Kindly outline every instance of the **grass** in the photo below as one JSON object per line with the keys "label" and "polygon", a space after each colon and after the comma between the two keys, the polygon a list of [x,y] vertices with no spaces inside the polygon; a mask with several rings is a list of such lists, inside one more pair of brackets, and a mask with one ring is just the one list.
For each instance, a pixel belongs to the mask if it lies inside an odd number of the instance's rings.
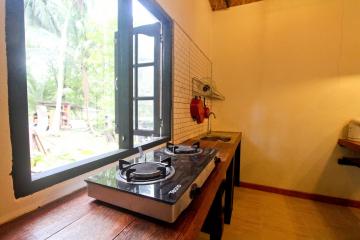
{"label": "grass", "polygon": [[93,133],[88,130],[78,130],[69,129],[65,130],[61,130],[56,136],[48,133],[39,134],[40,140],[46,151],[46,153],[39,151],[32,143],[31,154],[31,168],[33,173],[41,172],[78,161],[108,152],[118,150],[118,143],[117,138],[109,142],[105,135],[106,134],[97,134]]}

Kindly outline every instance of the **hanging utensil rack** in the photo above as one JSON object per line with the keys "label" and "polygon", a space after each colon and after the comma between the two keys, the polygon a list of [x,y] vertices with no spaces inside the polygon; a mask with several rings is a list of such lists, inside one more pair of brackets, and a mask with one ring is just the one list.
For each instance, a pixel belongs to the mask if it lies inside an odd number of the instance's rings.
{"label": "hanging utensil rack", "polygon": [[212,99],[221,100],[225,100],[225,97],[217,90],[213,84],[211,84],[211,79],[209,78],[201,78],[193,77],[192,80],[192,92],[193,96],[199,96],[208,98]]}

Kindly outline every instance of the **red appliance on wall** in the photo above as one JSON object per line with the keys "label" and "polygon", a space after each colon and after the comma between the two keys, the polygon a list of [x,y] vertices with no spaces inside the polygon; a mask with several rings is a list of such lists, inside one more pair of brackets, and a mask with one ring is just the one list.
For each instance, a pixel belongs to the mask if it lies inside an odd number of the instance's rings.
{"label": "red appliance on wall", "polygon": [[210,109],[206,106],[205,100],[205,96],[204,99],[204,103],[201,99],[201,97],[195,96],[192,100],[190,106],[190,110],[192,118],[197,121],[198,124],[201,124],[204,120],[205,118],[209,118]]}
{"label": "red appliance on wall", "polygon": [[192,100],[190,106],[190,110],[192,118],[197,121],[198,124],[202,123],[205,117],[204,105],[200,97],[195,96]]}

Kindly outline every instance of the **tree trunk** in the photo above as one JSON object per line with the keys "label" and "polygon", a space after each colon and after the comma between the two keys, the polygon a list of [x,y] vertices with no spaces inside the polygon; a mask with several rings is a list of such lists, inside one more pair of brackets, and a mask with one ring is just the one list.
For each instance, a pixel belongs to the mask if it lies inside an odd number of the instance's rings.
{"label": "tree trunk", "polygon": [[61,120],[62,102],[64,85],[65,77],[65,63],[66,59],[67,43],[67,34],[69,22],[70,14],[67,14],[63,25],[61,31],[61,37],[59,49],[59,53],[57,77],[57,83],[56,102],[56,106],[55,111],[52,117],[52,123],[50,129],[50,133],[54,134],[58,133],[61,124]]}
{"label": "tree trunk", "polygon": [[82,88],[84,99],[84,105],[83,105],[85,112],[87,124],[89,128],[92,133],[95,133],[93,126],[90,120],[89,111],[90,93],[90,89],[88,75],[86,63],[83,62],[82,65],[81,69],[82,71]]}

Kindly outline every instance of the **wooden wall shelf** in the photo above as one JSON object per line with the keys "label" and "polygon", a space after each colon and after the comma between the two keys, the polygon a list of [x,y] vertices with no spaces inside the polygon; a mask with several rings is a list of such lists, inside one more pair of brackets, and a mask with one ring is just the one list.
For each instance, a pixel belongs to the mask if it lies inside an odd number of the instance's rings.
{"label": "wooden wall shelf", "polygon": [[347,148],[354,151],[360,152],[360,142],[356,141],[353,141],[345,139],[339,139],[338,142],[339,145],[343,147]]}
{"label": "wooden wall shelf", "polygon": [[[339,139],[338,142],[339,145],[353,151],[358,152],[360,153],[360,143],[359,141],[355,141],[344,139]],[[356,158],[344,157],[343,158],[338,160],[338,164],[343,165],[356,166],[360,168],[360,158]]]}

